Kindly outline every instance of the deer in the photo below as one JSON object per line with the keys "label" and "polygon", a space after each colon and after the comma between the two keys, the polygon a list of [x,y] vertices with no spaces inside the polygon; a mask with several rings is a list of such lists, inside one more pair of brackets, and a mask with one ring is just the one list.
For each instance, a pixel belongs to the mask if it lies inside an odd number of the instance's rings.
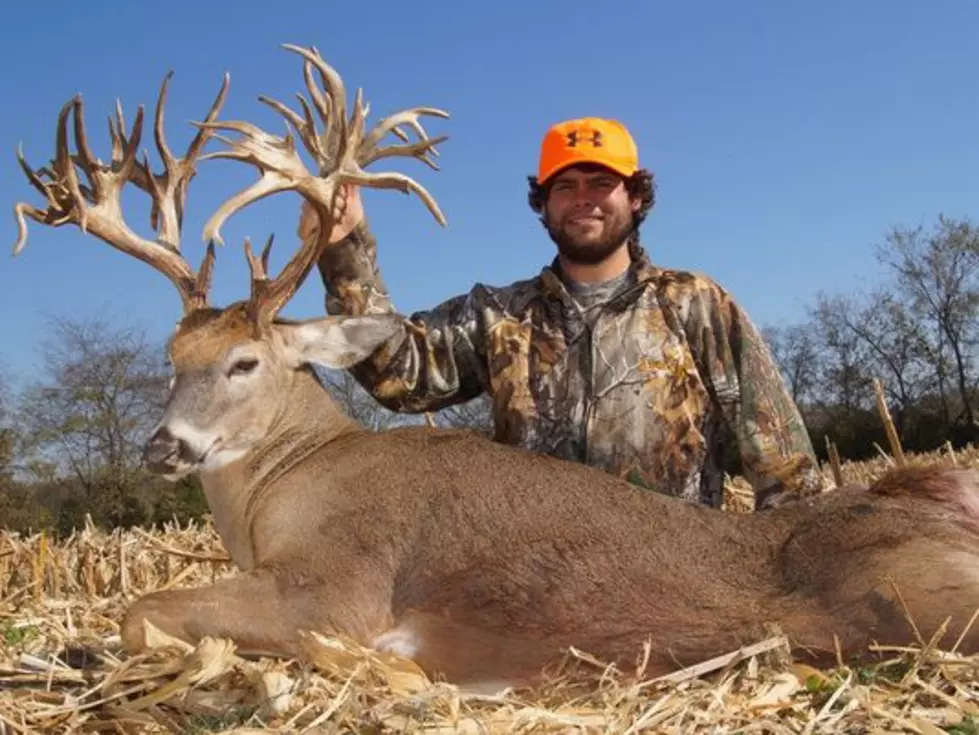
{"label": "deer", "polygon": [[[165,408],[143,449],[146,468],[172,481],[198,474],[218,533],[236,568],[230,576],[207,586],[150,592],[130,604],[119,624],[121,645],[132,654],[149,647],[148,625],[192,645],[207,637],[231,639],[242,654],[302,658],[304,634],[314,631],[346,637],[373,651],[410,658],[428,675],[477,691],[539,685],[572,647],[627,671],[645,649],[645,676],[666,674],[748,644],[776,624],[796,657],[817,664],[866,655],[872,643],[902,645],[919,635],[970,653],[979,651],[979,632],[970,625],[979,604],[979,475],[967,469],[909,466],[892,470],[872,484],[843,486],[778,508],[746,514],[719,510],[649,491],[592,467],[507,446],[469,430],[409,424],[374,433],[353,421],[333,403],[316,369],[347,370],[386,343],[402,326],[400,315],[322,316],[295,321],[280,316],[321,252],[347,185],[414,192],[443,226],[447,220],[426,188],[405,174],[364,170],[382,158],[409,157],[435,168],[436,146],[447,138],[430,136],[421,124],[422,116],[448,117],[440,109],[421,107],[393,113],[369,128],[361,90],[348,114],[344,82],[314,47],[283,46],[301,57],[309,101],[300,93],[301,114],[268,96],[258,98],[284,117],[288,133],[276,136],[249,122],[217,119],[228,88],[228,76],[182,159],[170,152],[162,127],[168,75],[159,94],[154,130],[162,173],[136,157],[143,124],[143,106],[128,133],[120,109],[111,125],[112,158],[105,164],[89,149],[80,97],[67,102],[58,116],[55,159],[36,171],[17,153],[25,174],[47,205],[16,204],[18,254],[27,240],[27,219],[54,227],[70,224],[162,272],[177,289],[184,312],[165,345],[173,376]],[[271,237],[259,256],[243,241],[250,274],[249,296],[222,308],[209,304],[209,290],[222,224],[261,197],[296,191],[319,218],[275,279],[269,276]],[[247,163],[259,171],[258,179],[220,205],[204,226],[205,254],[196,272],[182,255],[180,237],[190,181],[200,161],[214,158]],[[123,217],[120,192],[127,183],[151,196],[154,240],[136,234]],[[69,150],[69,117],[78,151]],[[296,141],[317,165],[306,166]],[[201,153],[214,140],[224,147]]]}

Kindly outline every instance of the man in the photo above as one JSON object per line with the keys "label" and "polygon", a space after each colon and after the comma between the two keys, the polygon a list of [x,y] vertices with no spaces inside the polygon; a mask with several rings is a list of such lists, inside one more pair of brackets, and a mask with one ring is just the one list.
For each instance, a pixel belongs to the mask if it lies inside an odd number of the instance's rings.
{"label": "man", "polygon": [[[820,482],[808,433],[765,344],[747,316],[723,289],[707,277],[653,266],[639,243],[638,228],[655,201],[653,176],[639,165],[636,147],[628,131],[618,122],[589,118],[557,123],[543,137],[537,177],[530,177],[529,202],[557,247],[557,258],[537,276],[499,289],[483,285],[405,320],[404,329],[351,372],[382,405],[400,412],[434,411],[488,393],[492,399],[496,440],[594,466],[647,487],[714,507],[722,506],[726,424],[733,431],[744,474],[754,486],[757,508],[769,507],[786,498],[818,491]],[[329,313],[357,315],[395,311],[377,267],[375,242],[365,221],[358,192],[351,190],[319,264]],[[302,237],[313,236],[319,221],[307,207],[299,229]]]}

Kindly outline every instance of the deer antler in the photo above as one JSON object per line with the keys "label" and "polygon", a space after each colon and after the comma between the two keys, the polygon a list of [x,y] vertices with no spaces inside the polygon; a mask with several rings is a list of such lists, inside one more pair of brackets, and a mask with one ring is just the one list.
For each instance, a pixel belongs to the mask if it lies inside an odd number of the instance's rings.
{"label": "deer antler", "polygon": [[[446,222],[433,197],[410,177],[397,173],[365,173],[363,169],[374,161],[393,156],[415,157],[435,169],[439,169],[429,155],[438,155],[435,146],[447,137],[429,138],[419,120],[423,114],[445,118],[449,115],[438,109],[423,107],[402,111],[381,120],[370,132],[365,134],[366,107],[359,90],[349,118],[347,114],[344,85],[338,73],[323,60],[316,49],[284,44],[284,48],[304,57],[304,78],[313,105],[298,93],[302,115],[273,99],[262,96],[258,99],[282,115],[291,131],[283,137],[272,135],[249,122],[237,121],[197,123],[202,130],[228,131],[240,134],[235,141],[216,133],[229,149],[207,154],[204,158],[229,158],[253,164],[262,174],[257,181],[222,204],[204,226],[205,241],[223,243],[219,229],[233,213],[262,198],[281,191],[295,190],[311,202],[321,220],[321,233],[329,233],[336,196],[344,184],[393,189],[418,194],[440,225]],[[253,282],[250,306],[260,326],[269,323],[294,294],[312,268],[320,252],[322,239],[306,241],[275,279],[270,281],[263,263],[267,263],[267,250],[261,262],[247,249]],[[316,175],[309,171],[296,150],[295,136],[320,167]],[[395,133],[404,143],[377,147],[387,133]],[[412,144],[401,126],[410,127],[420,138]],[[314,111],[324,129],[318,133]],[[316,83],[315,72],[319,73],[322,89]]]}
{"label": "deer antler", "polygon": [[[212,135],[210,130],[200,129],[182,159],[174,158],[163,136],[163,113],[170,72],[162,84],[156,112],[154,130],[157,148],[165,168],[159,175],[150,171],[148,160],[138,161],[135,155],[142,135],[144,112],[142,105],[138,109],[131,134],[127,135],[121,107],[117,102],[116,120],[108,120],[112,145],[111,163],[107,165],[93,155],[88,143],[81,97],[77,96],[64,105],[58,117],[56,155],[50,166],[32,170],[20,149],[17,158],[29,181],[47,200],[45,210],[20,201],[14,207],[19,231],[13,255],[23,250],[27,240],[27,218],[56,227],[71,223],[97,236],[115,248],[150,265],[164,274],[177,287],[185,313],[206,306],[215,253],[213,245],[209,245],[197,275],[180,254],[180,237],[188,184],[196,173],[196,163],[205,144]],[[151,223],[158,235],[155,242],[134,233],[122,216],[121,191],[127,182],[132,182],[152,197]],[[206,118],[209,123],[215,119],[226,97],[229,79],[226,74],[221,89]],[[68,116],[72,116],[77,153],[69,151]],[[76,167],[86,175],[87,185],[80,183]]]}

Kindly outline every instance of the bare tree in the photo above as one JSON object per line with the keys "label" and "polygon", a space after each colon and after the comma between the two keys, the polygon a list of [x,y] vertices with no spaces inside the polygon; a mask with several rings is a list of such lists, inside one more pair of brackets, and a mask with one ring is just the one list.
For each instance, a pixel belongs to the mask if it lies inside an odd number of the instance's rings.
{"label": "bare tree", "polygon": [[820,364],[819,338],[812,324],[807,323],[781,327],[767,326],[763,331],[763,336],[783,374],[793,400],[801,406],[812,401],[818,385]]}
{"label": "bare tree", "polygon": [[843,314],[832,306],[832,300],[821,294],[816,297],[816,304],[810,310],[814,328],[819,336],[818,349],[823,358],[819,364],[819,392],[816,401],[832,412],[847,416],[870,405],[872,376],[867,368],[869,363],[869,349],[863,340],[849,328]]}
{"label": "bare tree", "polygon": [[[425,420],[421,414],[391,412],[365,391],[349,371],[317,369],[317,373],[333,398],[346,414],[371,430],[379,431],[402,425],[417,424]],[[493,431],[492,402],[488,395],[484,394],[465,403],[445,408],[430,416],[435,424],[442,427],[469,428],[491,436]]]}
{"label": "bare tree", "polygon": [[379,431],[404,423],[417,423],[421,418],[397,414],[387,409],[368,394],[348,371],[318,369],[317,373],[333,398],[347,415],[369,429]]}
{"label": "bare tree", "polygon": [[11,387],[4,369],[0,374],[0,487],[5,487],[9,484],[14,468],[15,457],[18,440],[18,435],[11,409]]}
{"label": "bare tree", "polygon": [[878,289],[865,295],[838,295],[831,297],[821,293],[817,298],[816,312],[822,325],[827,328],[827,336],[841,345],[858,340],[864,376],[881,378],[893,405],[893,412],[897,427],[903,434],[906,418],[928,386],[930,374],[920,325],[907,305],[888,289]]}
{"label": "bare tree", "polygon": [[139,469],[141,446],[165,401],[168,377],[162,350],[150,346],[140,329],[113,325],[99,319],[84,321],[53,319],[48,336],[42,344],[41,377],[25,389],[20,401],[19,422],[24,432],[25,445],[32,459],[53,462],[60,472],[72,476],[87,494],[106,493],[106,483],[119,488],[127,485],[129,477]]}
{"label": "bare tree", "polygon": [[893,228],[877,251],[878,260],[893,270],[899,285],[908,295],[916,313],[931,322],[934,333],[929,341],[940,381],[945,379],[942,362],[944,350],[948,350],[961,407],[959,417],[970,430],[976,426],[972,397],[973,387],[972,370],[977,333],[976,315],[979,310],[979,231],[968,221],[957,221],[940,215],[934,230],[925,233],[924,228]]}

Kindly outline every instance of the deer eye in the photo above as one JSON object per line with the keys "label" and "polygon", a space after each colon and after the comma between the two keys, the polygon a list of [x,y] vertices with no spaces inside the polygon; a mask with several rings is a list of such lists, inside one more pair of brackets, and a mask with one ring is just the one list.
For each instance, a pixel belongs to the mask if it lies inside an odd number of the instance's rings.
{"label": "deer eye", "polygon": [[258,360],[254,358],[242,358],[234,362],[228,371],[228,377],[232,377],[236,376],[245,375],[253,371],[258,366]]}

